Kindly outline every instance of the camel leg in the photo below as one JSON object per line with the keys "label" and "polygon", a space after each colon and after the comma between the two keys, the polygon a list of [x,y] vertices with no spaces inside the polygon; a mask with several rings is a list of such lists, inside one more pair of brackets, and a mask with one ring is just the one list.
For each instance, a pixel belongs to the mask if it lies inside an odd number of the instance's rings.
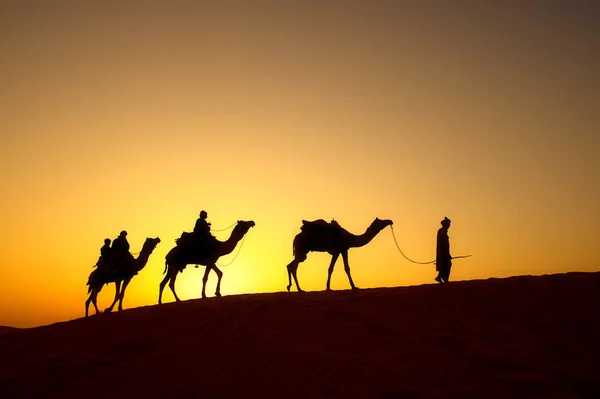
{"label": "camel leg", "polygon": [[302,262],[297,259],[294,259],[291,263],[287,265],[288,275],[288,280],[289,280],[287,288],[288,292],[289,292],[292,284],[291,280],[292,276],[294,280],[297,288],[298,292],[304,292],[299,286],[298,280],[297,277],[297,270],[300,262]]}
{"label": "camel leg", "polygon": [[306,259],[306,255],[303,255],[305,256],[295,258],[288,266],[288,273],[292,273],[291,274],[295,282],[298,292],[305,292],[300,288],[297,276],[297,271],[300,263]]}
{"label": "camel leg", "polygon": [[101,289],[94,288],[91,293],[90,298],[93,305],[97,314],[101,313],[100,312],[97,306],[97,296],[100,290]]}
{"label": "camel leg", "polygon": [[215,297],[221,297],[220,289],[221,281],[223,274],[223,273],[215,264],[210,267],[214,270],[217,275],[218,279],[216,287]]}
{"label": "camel leg", "polygon": [[170,275],[170,279],[169,286],[177,302],[180,302],[180,300],[176,293],[175,288],[175,284],[178,272],[178,268],[174,265],[171,270],[169,270]]}
{"label": "camel leg", "polygon": [[356,287],[353,281],[351,276],[349,264],[348,259],[348,253],[347,251],[343,251],[342,254],[344,265],[344,269],[347,275],[351,286],[353,290],[358,289],[358,287]]}
{"label": "camel leg", "polygon": [[107,308],[106,308],[104,312],[106,313],[110,313],[111,312],[119,297],[121,284],[121,281],[116,281],[115,284],[115,296],[113,301],[111,305]]}
{"label": "camel leg", "polygon": [[94,289],[92,289],[88,298],[85,303],[85,317],[88,317],[88,314],[89,306],[92,301],[92,297],[94,293]]}
{"label": "camel leg", "polygon": [[305,292],[300,288],[297,276],[297,272],[299,264],[300,263],[294,263],[292,270],[293,279],[294,279],[298,292]]}
{"label": "camel leg", "polygon": [[326,290],[329,291],[330,291],[330,281],[334,268],[336,262],[339,256],[339,253],[334,253],[332,256],[332,257],[328,271],[328,276],[326,286]]}
{"label": "camel leg", "polygon": [[287,265],[288,276],[288,280],[287,291],[289,292],[291,288],[292,284],[292,271],[293,265],[296,261],[295,259]]}
{"label": "camel leg", "polygon": [[119,299],[118,311],[119,311],[123,310],[122,303],[123,301],[126,288],[130,282],[131,281],[130,277],[129,279],[124,280],[122,288],[120,292]]}
{"label": "camel leg", "polygon": [[166,274],[159,286],[159,294],[158,303],[161,304],[162,304],[162,295],[164,288],[171,277],[170,268],[166,271]]}
{"label": "camel leg", "polygon": [[210,274],[211,267],[210,265],[206,265],[205,271],[204,275],[202,279],[202,298],[206,298],[205,287],[206,289],[206,284],[208,280],[209,272]]}

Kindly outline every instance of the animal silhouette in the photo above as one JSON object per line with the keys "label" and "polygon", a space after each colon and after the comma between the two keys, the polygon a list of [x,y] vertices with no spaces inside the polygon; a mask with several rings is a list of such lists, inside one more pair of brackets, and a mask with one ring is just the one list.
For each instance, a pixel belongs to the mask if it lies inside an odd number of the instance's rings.
{"label": "animal silhouette", "polygon": [[296,235],[293,241],[293,251],[294,259],[287,265],[288,277],[288,283],[287,290],[290,291],[293,276],[298,292],[304,292],[299,285],[297,277],[297,270],[300,263],[307,259],[307,254],[312,251],[330,253],[332,257],[329,268],[326,286],[326,290],[330,291],[330,281],[334,266],[341,253],[344,263],[344,269],[348,277],[352,289],[359,289],[355,285],[351,276],[350,268],[348,260],[348,251],[350,248],[361,247],[367,244],[383,229],[387,226],[394,223],[390,220],[383,220],[376,218],[362,235],[355,235],[347,231],[336,223],[328,223],[324,221],[310,222],[303,221],[302,232]]}
{"label": "animal silhouette", "polygon": [[89,296],[85,303],[85,315],[87,318],[90,301],[94,306],[96,313],[100,313],[97,306],[97,296],[104,284],[115,283],[116,292],[113,302],[104,312],[111,312],[117,301],[119,301],[118,311],[122,310],[122,304],[126,289],[129,283],[134,276],[145,267],[152,252],[160,241],[160,238],[147,238],[137,258],[133,258],[130,262],[120,266],[117,270],[108,270],[108,268],[97,269],[93,270],[88,279],[87,285],[89,286],[88,290]]}
{"label": "animal silhouette", "polygon": [[223,272],[217,267],[216,263],[219,258],[232,252],[238,243],[255,223],[254,221],[238,221],[229,238],[225,242],[217,241],[217,249],[210,255],[205,254],[203,248],[197,248],[192,245],[183,245],[172,248],[166,256],[165,269],[166,275],[160,284],[158,304],[162,304],[162,294],[165,286],[169,281],[169,286],[174,296],[176,301],[181,301],[176,293],[175,284],[178,272],[182,272],[188,264],[193,264],[202,265],[206,267],[202,282],[202,298],[206,297],[205,291],[209,273],[214,270],[218,278],[215,296],[221,296],[220,287]]}

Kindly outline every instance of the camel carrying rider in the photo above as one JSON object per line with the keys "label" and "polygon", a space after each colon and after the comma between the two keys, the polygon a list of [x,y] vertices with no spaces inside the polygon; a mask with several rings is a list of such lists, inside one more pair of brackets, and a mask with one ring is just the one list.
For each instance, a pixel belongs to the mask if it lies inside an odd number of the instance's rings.
{"label": "camel carrying rider", "polygon": [[128,233],[124,230],[120,232],[120,235],[112,242],[111,255],[113,270],[117,270],[119,266],[133,259],[133,255],[129,252],[130,246],[126,237]]}

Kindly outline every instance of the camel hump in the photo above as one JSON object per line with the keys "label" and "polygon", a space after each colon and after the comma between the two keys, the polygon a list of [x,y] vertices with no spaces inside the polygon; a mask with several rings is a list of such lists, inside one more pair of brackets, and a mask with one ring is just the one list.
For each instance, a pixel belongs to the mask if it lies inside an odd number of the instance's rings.
{"label": "camel hump", "polygon": [[338,230],[342,227],[334,220],[330,223],[322,219],[318,219],[313,221],[302,220],[303,225],[301,228],[302,231],[312,231],[319,230],[317,231],[330,230]]}
{"label": "camel hump", "polygon": [[317,225],[323,226],[324,225],[329,225],[327,224],[329,223],[322,219],[318,219],[313,221],[302,220],[303,226],[306,225],[312,226]]}

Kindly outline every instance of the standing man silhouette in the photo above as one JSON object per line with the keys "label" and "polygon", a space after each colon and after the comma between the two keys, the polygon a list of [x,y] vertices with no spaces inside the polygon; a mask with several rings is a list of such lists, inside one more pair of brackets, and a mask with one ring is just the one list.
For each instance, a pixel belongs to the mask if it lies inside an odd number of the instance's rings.
{"label": "standing man silhouette", "polygon": [[436,271],[438,271],[438,275],[435,279],[438,283],[448,282],[452,263],[452,257],[450,254],[450,247],[448,233],[451,221],[446,217],[441,222],[442,227],[438,230],[437,235],[436,258]]}

